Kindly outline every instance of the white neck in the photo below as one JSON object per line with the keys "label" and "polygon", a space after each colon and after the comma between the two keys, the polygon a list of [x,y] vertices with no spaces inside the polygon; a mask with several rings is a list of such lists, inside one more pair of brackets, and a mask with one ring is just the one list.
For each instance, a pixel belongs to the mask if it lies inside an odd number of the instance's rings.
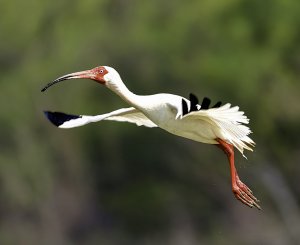
{"label": "white neck", "polygon": [[113,80],[112,82],[108,82],[106,86],[111,90],[121,97],[124,101],[136,108],[140,107],[139,102],[140,102],[139,98],[141,97],[131,92],[125,85],[120,77],[121,76],[114,76]]}

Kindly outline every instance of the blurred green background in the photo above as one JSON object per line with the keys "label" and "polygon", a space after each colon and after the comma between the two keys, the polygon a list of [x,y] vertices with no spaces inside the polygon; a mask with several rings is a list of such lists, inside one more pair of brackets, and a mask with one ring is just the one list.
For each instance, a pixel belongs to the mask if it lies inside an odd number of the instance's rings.
{"label": "blurred green background", "polygon": [[[221,0],[183,1],[154,0],[150,1],[130,0],[40,1],[36,0],[18,1],[0,0],[0,87],[0,244],[173,244],[178,245],[213,244],[300,244],[300,139],[300,1]],[[103,122],[69,130],[56,129],[44,117],[42,110],[53,110],[76,114],[100,114],[127,106],[123,101],[102,86],[86,80],[67,81],[41,94],[40,89],[47,83],[64,74],[91,68],[100,65],[109,65],[118,70],[128,87],[137,94],[168,92],[186,96],[191,92],[201,97],[208,96],[214,101],[229,102],[240,107],[250,119],[253,140],[257,143],[254,153],[246,152],[248,160],[237,155],[237,167],[241,178],[261,201],[262,211],[248,208],[236,200],[231,191],[228,163],[224,154],[216,147],[194,142],[171,135],[159,129],[149,129],[125,123]]]}

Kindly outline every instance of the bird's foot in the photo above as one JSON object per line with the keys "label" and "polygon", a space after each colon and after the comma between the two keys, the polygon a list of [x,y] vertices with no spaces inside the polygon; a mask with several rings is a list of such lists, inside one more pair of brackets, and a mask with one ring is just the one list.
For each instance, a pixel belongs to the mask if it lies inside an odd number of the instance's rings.
{"label": "bird's foot", "polygon": [[237,178],[236,183],[232,185],[232,189],[234,194],[236,198],[246,205],[252,208],[253,207],[255,207],[261,210],[261,208],[258,203],[259,201],[253,194],[253,192],[242,182]]}

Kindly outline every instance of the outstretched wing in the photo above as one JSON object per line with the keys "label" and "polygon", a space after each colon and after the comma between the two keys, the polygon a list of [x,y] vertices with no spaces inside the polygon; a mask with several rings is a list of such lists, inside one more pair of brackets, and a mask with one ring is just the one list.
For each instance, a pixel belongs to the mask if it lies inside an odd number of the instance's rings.
{"label": "outstretched wing", "polygon": [[136,124],[137,126],[156,127],[158,126],[149,119],[141,112],[133,107],[128,108],[124,108],[108,113],[100,115],[91,116],[85,115],[75,115],[67,114],[60,112],[56,112],[46,111],[44,112],[47,118],[56,126],[60,128],[70,128],[82,126],[94,122],[98,122],[103,120],[107,120],[123,122],[128,122]]}
{"label": "outstretched wing", "polygon": [[200,110],[191,112],[185,115],[182,119],[188,118],[195,119],[204,120],[208,122],[212,125],[215,132],[218,137],[222,139],[227,141],[233,145],[243,154],[243,150],[246,149],[252,151],[252,148],[255,144],[253,140],[248,137],[251,132],[251,130],[246,126],[242,124],[249,124],[249,119],[245,116],[243,111],[239,111],[239,106],[231,107],[231,104],[228,103],[218,108],[212,108],[205,110]]}

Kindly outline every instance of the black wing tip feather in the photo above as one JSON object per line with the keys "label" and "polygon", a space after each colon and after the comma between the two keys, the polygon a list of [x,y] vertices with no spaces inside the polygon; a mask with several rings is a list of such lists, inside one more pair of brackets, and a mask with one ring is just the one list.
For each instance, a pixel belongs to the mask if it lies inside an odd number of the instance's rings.
{"label": "black wing tip feather", "polygon": [[75,115],[67,114],[60,112],[43,111],[48,120],[53,124],[58,127],[64,123],[71,120],[79,118],[81,118],[81,116]]}
{"label": "black wing tip feather", "polygon": [[219,101],[211,108],[218,108],[223,104],[221,103],[223,102]]}
{"label": "black wing tip feather", "polygon": [[190,112],[195,111],[199,110],[198,109],[197,106],[199,101],[198,100],[198,99],[194,94],[190,93],[190,96],[189,94],[191,104],[190,108]]}
{"label": "black wing tip feather", "polygon": [[221,100],[220,102],[219,100],[214,106],[210,107],[211,101],[208,97],[204,97],[201,104],[200,108],[197,107],[199,107],[198,102],[199,102],[197,96],[196,96],[192,93],[191,92],[189,96],[190,102],[190,109],[189,109],[186,101],[184,100],[186,99],[182,99],[182,116],[183,116],[191,112],[196,111],[202,110],[206,110],[210,108],[217,108],[221,106],[222,104]]}
{"label": "black wing tip feather", "polygon": [[192,93],[189,94],[190,100],[193,104],[198,104],[199,102],[197,96]]}
{"label": "black wing tip feather", "polygon": [[204,97],[201,105],[201,109],[209,109],[209,104],[210,106],[211,100],[209,98],[205,97]]}
{"label": "black wing tip feather", "polygon": [[183,116],[189,113],[188,108],[187,102],[183,99],[182,100],[182,114]]}

